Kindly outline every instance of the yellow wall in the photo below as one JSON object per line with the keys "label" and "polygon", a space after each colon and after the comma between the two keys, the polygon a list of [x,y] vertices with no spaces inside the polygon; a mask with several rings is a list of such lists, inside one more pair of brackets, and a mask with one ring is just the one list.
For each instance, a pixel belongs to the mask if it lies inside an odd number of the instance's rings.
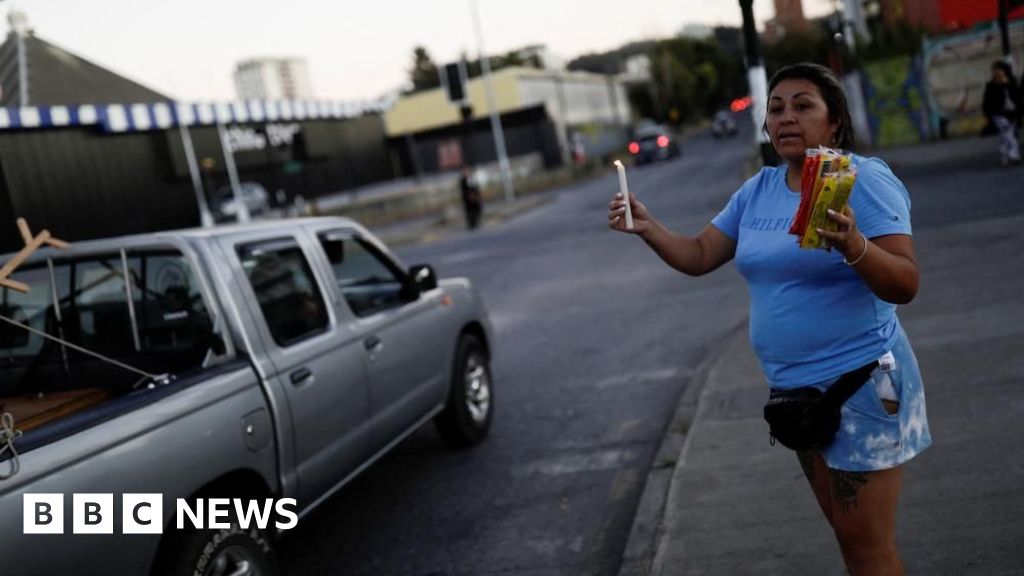
{"label": "yellow wall", "polygon": [[[384,116],[387,136],[397,136],[458,123],[461,119],[458,109],[448,101],[446,93],[441,89],[434,89],[401,98]],[[496,108],[501,113],[518,109],[522,107],[518,81],[521,76],[533,73],[533,70],[524,68],[505,68],[491,75],[495,93]],[[468,97],[473,110],[473,119],[486,118],[489,112],[486,96],[485,85],[481,76],[468,81]]]}

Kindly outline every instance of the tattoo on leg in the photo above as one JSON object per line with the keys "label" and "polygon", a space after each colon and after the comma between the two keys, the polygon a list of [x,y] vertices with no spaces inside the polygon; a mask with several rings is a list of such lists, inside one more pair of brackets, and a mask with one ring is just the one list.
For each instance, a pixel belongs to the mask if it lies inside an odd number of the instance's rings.
{"label": "tattoo on leg", "polygon": [[855,508],[858,506],[857,499],[857,492],[863,485],[867,483],[867,475],[862,472],[854,472],[838,470],[830,470],[830,473],[833,497],[840,507],[843,512],[848,512],[851,507]]}
{"label": "tattoo on leg", "polygon": [[813,458],[813,452],[809,450],[796,451],[801,466],[805,475],[809,482],[813,482],[815,473],[815,470]]}

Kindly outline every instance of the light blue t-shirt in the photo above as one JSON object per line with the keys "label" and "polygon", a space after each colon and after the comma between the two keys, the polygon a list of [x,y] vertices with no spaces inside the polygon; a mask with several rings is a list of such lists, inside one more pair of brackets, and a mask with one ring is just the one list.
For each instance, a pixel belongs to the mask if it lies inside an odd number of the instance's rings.
{"label": "light blue t-shirt", "polygon": [[[771,387],[782,388],[805,386],[833,378],[876,359],[891,349],[900,330],[895,306],[876,297],[853,268],[846,265],[840,252],[798,248],[797,237],[788,233],[801,196],[787,187],[785,166],[764,168],[735,191],[726,207],[711,221],[714,226],[737,242],[736,266],[748,283],[751,300],[750,339]],[[904,186],[881,159],[853,156],[853,163],[859,172],[849,201],[856,215],[857,227],[869,238],[892,234],[911,235],[910,198]]]}

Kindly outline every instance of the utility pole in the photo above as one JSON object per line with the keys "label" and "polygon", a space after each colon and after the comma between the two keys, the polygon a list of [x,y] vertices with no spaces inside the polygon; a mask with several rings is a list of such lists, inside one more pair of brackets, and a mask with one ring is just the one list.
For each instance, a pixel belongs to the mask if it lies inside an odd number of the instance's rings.
{"label": "utility pole", "polygon": [[209,228],[215,225],[214,219],[210,211],[198,165],[191,136],[190,131],[185,122],[179,121],[179,132],[191,178],[200,214],[200,223],[203,228]]}
{"label": "utility pole", "polygon": [[1013,66],[1012,58],[1010,48],[1008,24],[1009,0],[997,0],[998,4],[998,24],[1000,29],[1003,58],[1006,62]]}
{"label": "utility pole", "polygon": [[227,132],[225,125],[218,119],[216,125],[231,189],[238,209],[236,217],[238,223],[247,223],[251,221],[251,215],[242,193],[234,157],[231,140]]}
{"label": "utility pole", "polygon": [[18,71],[19,97],[19,106],[24,107],[29,105],[29,81],[27,67],[27,58],[25,41],[25,37],[29,32],[28,21],[25,13],[13,7],[8,15],[8,22],[15,36]]}
{"label": "utility pole", "polygon": [[504,136],[500,118],[497,111],[496,100],[492,82],[490,66],[485,51],[481,29],[477,0],[469,0],[473,19],[478,49],[478,54],[484,79],[487,100],[491,123],[506,201],[512,202],[516,197],[511,178],[511,172],[507,155]]}
{"label": "utility pole", "polygon": [[864,42],[871,42],[871,36],[866,22],[863,4],[864,0],[843,0],[844,24],[843,34],[848,37],[846,39],[851,52],[854,50],[854,44],[857,38]]}
{"label": "utility pole", "polygon": [[766,114],[767,102],[767,81],[766,72],[761,59],[759,42],[753,14],[753,0],[739,0],[743,17],[743,30],[748,83],[752,100],[752,114],[754,126],[755,142],[760,149],[762,160],[765,165],[772,165],[777,164],[777,157],[768,138],[763,129]]}

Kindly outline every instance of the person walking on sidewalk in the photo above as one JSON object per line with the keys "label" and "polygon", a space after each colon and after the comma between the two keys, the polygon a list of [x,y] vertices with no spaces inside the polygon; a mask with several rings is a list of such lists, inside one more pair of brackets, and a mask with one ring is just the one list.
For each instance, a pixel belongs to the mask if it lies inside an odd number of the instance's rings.
{"label": "person walking on sidewalk", "polygon": [[832,442],[820,450],[798,451],[798,457],[819,505],[833,529],[850,574],[874,576],[903,573],[895,541],[895,517],[904,464],[931,444],[921,378],[913,351],[897,317],[895,305],[911,301],[918,290],[919,275],[911,234],[909,197],[905,188],[882,160],[853,155],[858,174],[847,210],[828,216],[841,225],[837,232],[820,231],[833,250],[800,250],[788,230],[800,201],[802,167],[806,149],[822,145],[846,149],[853,146],[853,129],[843,88],[828,69],[812,64],[797,64],[780,69],[770,81],[767,117],[764,128],[785,165],[763,168],[736,191],[722,211],[695,238],[669,231],[631,193],[629,199],[635,228],[627,230],[624,224],[624,199],[618,193],[609,206],[609,227],[638,235],[670,266],[693,277],[709,273],[734,258],[750,290],[750,339],[772,390],[788,390],[811,386],[823,391],[847,373],[878,360],[867,381],[842,405],[840,426]]}
{"label": "person walking on sidewalk", "polygon": [[482,212],[483,205],[481,193],[478,186],[474,181],[469,167],[464,167],[461,174],[460,181],[460,187],[463,206],[468,228],[472,230],[477,228]]}
{"label": "person walking on sidewalk", "polygon": [[991,65],[992,75],[991,80],[986,84],[983,100],[983,112],[991,126],[993,126],[1000,136],[1000,148],[1001,161],[1003,166],[1021,161],[1018,141],[1016,135],[1016,129],[1021,113],[1021,93],[1013,74],[1011,66],[1006,62],[997,60]]}

